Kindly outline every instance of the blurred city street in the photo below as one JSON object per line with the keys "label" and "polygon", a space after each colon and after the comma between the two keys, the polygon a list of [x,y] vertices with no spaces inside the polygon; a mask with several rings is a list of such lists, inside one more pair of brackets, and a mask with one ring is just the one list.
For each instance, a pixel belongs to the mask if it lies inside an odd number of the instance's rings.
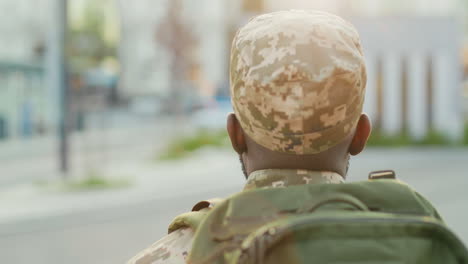
{"label": "blurred city street", "polygon": [[[239,28],[256,15],[288,9],[313,9],[336,14],[351,22],[359,33],[365,58],[367,82],[363,110],[372,120],[374,132],[364,153],[351,159],[348,181],[366,181],[369,171],[394,169],[399,179],[410,184],[436,206],[448,225],[468,244],[468,193],[465,188],[468,184],[468,1],[416,0],[140,0],[0,0],[0,83],[0,234],[0,264],[108,264],[123,263],[164,235],[173,217],[190,210],[199,200],[226,197],[241,190],[245,180],[236,154],[230,148],[225,128],[227,113],[233,111],[231,104],[231,44]],[[261,114],[274,120],[280,116],[275,107]],[[262,56],[280,42],[268,41],[270,47],[255,52]],[[320,97],[315,91],[304,98]],[[258,102],[265,104],[270,100],[259,97]]]}
{"label": "blurred city street", "polygon": [[[150,158],[109,163],[108,172],[119,172],[121,176],[130,173],[135,176],[131,186],[121,189],[78,192],[61,192],[60,190],[44,189],[36,185],[24,184],[0,195],[0,207],[4,209],[0,213],[0,255],[5,263],[41,263],[100,264],[123,263],[139,251],[152,243],[165,234],[168,225],[173,217],[188,210],[199,200],[217,197],[224,197],[242,189],[243,177],[237,157],[228,149],[203,149],[184,160],[154,163]],[[369,171],[390,168],[396,170],[398,178],[410,184],[434,203],[448,224],[464,241],[468,243],[468,230],[465,226],[468,219],[466,202],[468,195],[465,188],[468,184],[466,165],[468,158],[468,150],[462,149],[414,148],[388,149],[370,148],[361,156],[352,158],[348,181],[365,180]]]}

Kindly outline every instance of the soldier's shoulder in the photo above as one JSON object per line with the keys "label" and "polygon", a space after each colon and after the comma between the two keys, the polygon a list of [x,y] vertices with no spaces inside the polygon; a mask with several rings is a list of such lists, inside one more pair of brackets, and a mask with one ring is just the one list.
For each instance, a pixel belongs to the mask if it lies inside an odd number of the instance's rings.
{"label": "soldier's shoulder", "polygon": [[163,264],[184,263],[190,252],[194,238],[195,232],[198,227],[204,218],[215,205],[223,201],[223,199],[217,198],[205,200],[196,203],[190,212],[179,215],[173,220],[169,227],[169,234],[159,240],[127,262],[127,264]]}
{"label": "soldier's shoulder", "polygon": [[143,251],[127,262],[127,264],[161,264],[184,263],[188,255],[192,245],[194,233],[193,229],[189,228],[182,228],[174,231],[164,237]]}

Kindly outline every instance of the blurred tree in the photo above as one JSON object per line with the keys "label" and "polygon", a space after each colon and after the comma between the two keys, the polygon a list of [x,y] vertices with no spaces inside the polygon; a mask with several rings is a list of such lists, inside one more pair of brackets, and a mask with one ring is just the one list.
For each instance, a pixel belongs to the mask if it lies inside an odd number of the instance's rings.
{"label": "blurred tree", "polygon": [[83,23],[72,23],[69,33],[68,40],[69,40],[68,49],[71,71],[74,72],[81,72],[88,68],[97,67],[106,58],[111,57],[115,58],[117,53],[117,43],[109,41],[105,38],[106,30],[106,18],[105,13],[106,9],[109,9],[109,1],[87,1],[80,20]]}
{"label": "blurred tree", "polygon": [[182,12],[182,4],[180,0],[170,0],[168,3],[167,13],[158,27],[156,33],[156,42],[166,49],[169,54],[171,62],[170,79],[170,98],[168,103],[170,113],[179,115],[183,113],[182,98],[190,68],[195,63],[193,58],[197,45],[195,36],[183,19]]}
{"label": "blurred tree", "polygon": [[[70,94],[69,105],[71,122],[74,129],[88,131],[88,133],[82,133],[77,142],[83,148],[85,173],[91,176],[107,161],[107,142],[106,133],[108,129],[108,125],[106,113],[109,109],[109,95],[115,88],[114,80],[109,84],[110,77],[107,71],[106,62],[117,62],[117,52],[118,38],[109,37],[109,33],[119,30],[116,16],[111,14],[115,11],[115,0],[69,0],[70,24],[67,37],[67,53],[70,69],[68,74]],[[91,130],[86,130],[85,120],[90,112],[101,119],[98,125],[94,125],[100,132],[97,146],[101,148],[99,157],[85,154],[91,152],[89,140]],[[93,147],[97,147],[94,142]]]}

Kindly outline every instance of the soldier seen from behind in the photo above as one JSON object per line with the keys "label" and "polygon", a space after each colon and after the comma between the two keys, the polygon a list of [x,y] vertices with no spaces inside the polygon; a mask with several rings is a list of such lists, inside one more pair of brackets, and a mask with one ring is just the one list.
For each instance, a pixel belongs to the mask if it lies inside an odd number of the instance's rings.
{"label": "soldier seen from behind", "polygon": [[247,183],[242,191],[228,198],[203,201],[195,205],[191,212],[176,217],[170,226],[168,235],[130,260],[128,264],[187,263],[457,263],[468,263],[466,248],[446,227],[438,213],[428,201],[408,186],[394,179],[394,174],[390,171],[371,174],[370,180],[365,182],[346,183],[350,157],[357,155],[363,151],[371,131],[371,124],[367,115],[362,112],[366,85],[366,67],[358,32],[351,24],[336,16],[325,12],[296,10],[277,12],[256,17],[238,31],[232,45],[230,71],[232,101],[234,112],[228,116],[227,128],[233,148],[239,155]]}

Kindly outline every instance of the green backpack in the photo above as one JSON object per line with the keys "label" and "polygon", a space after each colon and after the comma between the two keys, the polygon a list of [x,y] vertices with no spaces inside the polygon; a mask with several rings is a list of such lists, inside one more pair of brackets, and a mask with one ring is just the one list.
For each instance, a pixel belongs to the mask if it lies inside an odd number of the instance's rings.
{"label": "green backpack", "polygon": [[198,205],[195,212],[188,213],[177,217],[170,227],[170,231],[188,226],[196,230],[192,249],[188,258],[188,263],[196,264],[209,263],[266,263],[270,264],[277,263],[386,263],[390,264],[411,263],[445,263],[468,263],[468,252],[463,244],[446,226],[433,206],[424,198],[408,186],[396,180],[372,180],[364,182],[341,184],[324,184],[291,186],[286,188],[264,188],[239,193],[217,204],[210,209],[199,209],[209,207],[210,203]]}

